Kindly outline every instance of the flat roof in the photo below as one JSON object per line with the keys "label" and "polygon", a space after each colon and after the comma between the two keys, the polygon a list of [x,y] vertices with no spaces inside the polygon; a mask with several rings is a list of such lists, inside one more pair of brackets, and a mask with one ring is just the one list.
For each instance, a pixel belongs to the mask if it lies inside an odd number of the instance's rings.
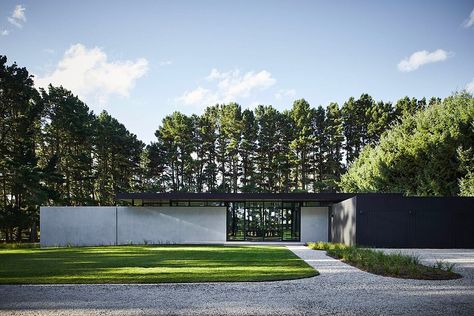
{"label": "flat roof", "polygon": [[383,194],[379,193],[306,193],[302,192],[292,193],[200,193],[178,192],[155,193],[153,192],[143,192],[139,193],[120,193],[116,194],[116,200],[119,201],[130,202],[135,201],[222,201],[226,202],[231,201],[311,201],[334,202],[339,202],[358,195],[395,195],[400,196],[403,194],[393,193],[387,193]]}

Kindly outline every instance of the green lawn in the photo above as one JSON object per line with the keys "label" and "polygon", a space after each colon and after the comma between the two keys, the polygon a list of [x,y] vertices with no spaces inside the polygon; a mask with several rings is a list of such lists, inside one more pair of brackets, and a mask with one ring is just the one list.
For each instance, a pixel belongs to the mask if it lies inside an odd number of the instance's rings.
{"label": "green lawn", "polygon": [[265,246],[106,246],[104,247],[87,247],[34,249],[0,249],[0,284],[43,284],[66,283],[152,283],[175,282],[265,281],[301,278],[314,276],[319,273],[285,247]]}

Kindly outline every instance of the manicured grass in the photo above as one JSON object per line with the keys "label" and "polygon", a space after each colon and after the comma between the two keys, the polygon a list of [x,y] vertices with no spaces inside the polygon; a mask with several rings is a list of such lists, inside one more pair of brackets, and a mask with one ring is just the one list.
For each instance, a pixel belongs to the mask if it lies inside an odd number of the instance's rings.
{"label": "manicured grass", "polygon": [[450,264],[445,262],[439,261],[433,266],[427,266],[420,263],[420,259],[416,256],[400,254],[402,253],[387,254],[380,250],[376,250],[368,248],[362,248],[333,243],[320,242],[308,243],[308,247],[317,250],[326,250],[327,254],[332,257],[343,261],[362,270],[379,275],[410,279],[442,280],[455,279],[462,277],[453,271],[454,264]]}
{"label": "manicured grass", "polygon": [[266,281],[292,279],[315,276],[319,273],[285,247],[261,246],[151,246],[114,246],[34,249],[0,249],[0,284],[44,284],[67,283],[152,283],[175,282]]}

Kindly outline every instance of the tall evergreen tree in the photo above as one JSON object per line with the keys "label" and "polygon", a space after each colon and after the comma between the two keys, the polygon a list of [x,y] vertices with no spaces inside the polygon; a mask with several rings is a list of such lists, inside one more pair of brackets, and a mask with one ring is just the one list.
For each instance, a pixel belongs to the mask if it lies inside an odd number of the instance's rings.
{"label": "tall evergreen tree", "polygon": [[255,164],[257,143],[258,127],[253,111],[247,109],[242,114],[242,136],[239,155],[240,155],[242,162],[242,176],[241,181],[242,183],[241,192],[254,192],[257,190],[257,186],[255,174]]}
{"label": "tall evergreen tree", "polygon": [[290,112],[294,123],[295,131],[295,137],[290,147],[295,151],[296,160],[296,167],[295,171],[296,181],[298,188],[304,191],[308,190],[308,185],[310,177],[309,162],[309,154],[311,149],[311,145],[313,141],[312,124],[312,117],[314,113],[308,102],[303,99],[294,102]]}
{"label": "tall evergreen tree", "polygon": [[276,162],[276,170],[278,182],[278,186],[276,188],[276,192],[291,192],[295,186],[295,184],[292,178],[292,171],[296,158],[293,151],[291,149],[291,143],[294,138],[294,124],[289,111],[285,111],[278,114],[277,128],[277,132],[275,140]]}
{"label": "tall evergreen tree", "polygon": [[193,131],[193,126],[191,118],[179,112],[174,112],[173,114],[164,118],[160,127],[155,134],[158,139],[160,144],[163,144],[167,163],[167,176],[171,181],[171,191],[192,191],[193,174],[189,167],[192,165],[192,154],[194,151],[192,140],[194,136]]}
{"label": "tall evergreen tree", "polygon": [[60,202],[65,205],[87,205],[94,204],[93,167],[93,138],[95,134],[95,118],[87,106],[69,91],[61,87],[54,87],[50,85],[48,91],[42,90],[42,95],[45,105],[45,116],[44,133],[41,151],[44,165],[52,159],[57,159],[57,172],[62,175],[63,181],[56,183],[55,189],[59,192]]}
{"label": "tall evergreen tree", "polygon": [[309,164],[310,165],[306,168],[312,172],[312,191],[317,192],[324,191],[325,187],[324,178],[325,180],[327,153],[327,136],[325,133],[326,124],[325,111],[323,107],[319,106],[318,108],[313,110],[311,126],[312,137],[311,140],[311,150]]}
{"label": "tall evergreen tree", "polygon": [[337,182],[344,169],[343,166],[343,153],[342,153],[344,137],[343,132],[343,123],[341,111],[337,103],[330,103],[326,109],[326,118],[323,135],[325,135],[327,143],[327,147],[325,167],[325,190],[333,192],[337,190]]}
{"label": "tall evergreen tree", "polygon": [[416,112],[425,108],[426,106],[426,100],[424,97],[422,100],[418,100],[415,98],[411,98],[411,99],[407,96],[396,102],[394,110],[396,119],[400,121],[405,117],[411,116],[415,114]]}
{"label": "tall evergreen tree", "polygon": [[367,117],[367,121],[366,144],[377,142],[384,131],[388,129],[394,120],[395,116],[391,103],[385,103],[382,101],[376,102],[378,103],[373,103],[371,107],[366,111]]}
{"label": "tall evergreen tree", "polygon": [[8,67],[6,57],[0,55],[0,182],[2,193],[2,203],[0,207],[0,229],[4,230],[7,241],[14,239],[20,240],[24,229],[30,227],[30,240],[35,238],[39,207],[47,198],[41,183],[41,170],[38,166],[38,158],[36,154],[37,143],[40,131],[40,120],[43,109],[43,104],[38,93],[34,88],[32,77],[25,68],[20,68],[14,63]]}
{"label": "tall evergreen tree", "polygon": [[220,147],[220,160],[222,176],[221,191],[224,192],[238,192],[239,188],[240,167],[239,156],[239,149],[242,131],[242,113],[240,105],[233,103],[220,105],[220,133],[222,133],[219,139]]}
{"label": "tall evergreen tree", "polygon": [[215,192],[217,188],[217,175],[218,171],[216,146],[217,138],[217,118],[219,111],[217,106],[210,107],[207,107],[200,119],[200,131],[202,144],[201,144],[203,156],[201,158],[204,162],[203,175],[202,173],[204,188],[209,192]]}
{"label": "tall evergreen tree", "polygon": [[257,182],[258,190],[262,192],[275,192],[277,185],[277,172],[276,168],[277,164],[277,149],[276,144],[278,140],[278,111],[271,106],[267,106],[259,105],[255,110],[255,114],[258,125],[257,145],[258,144],[256,155]]}
{"label": "tall evergreen tree", "polygon": [[128,192],[138,190],[142,185],[140,181],[141,170],[140,166],[144,144],[133,134],[128,131],[123,124],[120,123],[104,110],[97,118],[97,128],[95,142],[95,159],[96,163],[95,170],[96,174],[95,193],[96,200],[102,205],[113,205],[115,194],[122,192]]}

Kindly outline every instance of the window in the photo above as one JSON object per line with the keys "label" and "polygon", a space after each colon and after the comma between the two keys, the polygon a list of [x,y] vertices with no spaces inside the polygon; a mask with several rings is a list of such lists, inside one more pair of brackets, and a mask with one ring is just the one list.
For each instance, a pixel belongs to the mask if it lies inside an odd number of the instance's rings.
{"label": "window", "polygon": [[293,202],[278,202],[274,201],[270,202],[253,201],[251,202],[237,202],[229,203],[227,209],[227,240],[232,241],[300,241],[300,204]]}

